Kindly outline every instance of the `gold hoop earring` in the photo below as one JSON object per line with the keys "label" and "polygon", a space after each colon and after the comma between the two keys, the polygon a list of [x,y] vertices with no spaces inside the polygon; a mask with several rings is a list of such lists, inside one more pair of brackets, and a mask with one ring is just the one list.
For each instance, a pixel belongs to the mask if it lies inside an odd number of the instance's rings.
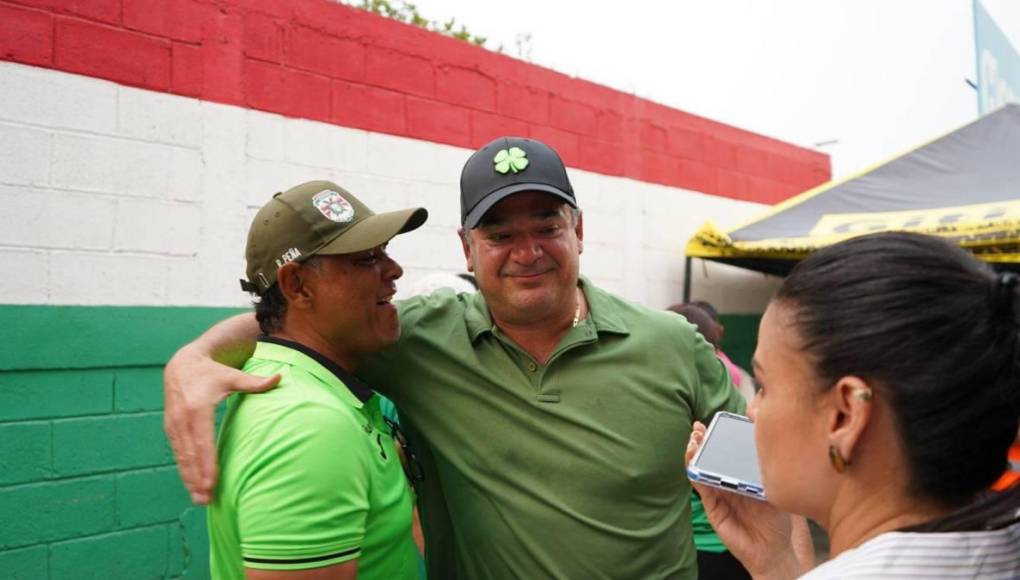
{"label": "gold hoop earring", "polygon": [[867,402],[872,400],[873,396],[872,390],[869,388],[862,388],[854,391],[853,394],[854,398],[862,401]]}
{"label": "gold hoop earring", "polygon": [[829,456],[832,467],[836,472],[841,474],[845,472],[848,465],[850,465],[850,461],[842,456],[838,449],[834,446],[830,445],[829,450]]}

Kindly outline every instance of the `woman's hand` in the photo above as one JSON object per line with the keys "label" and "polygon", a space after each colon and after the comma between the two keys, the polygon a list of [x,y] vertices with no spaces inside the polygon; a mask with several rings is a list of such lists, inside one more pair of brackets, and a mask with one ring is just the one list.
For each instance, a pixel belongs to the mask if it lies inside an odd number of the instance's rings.
{"label": "woman's hand", "polygon": [[[803,548],[806,524],[802,517],[795,526],[791,516],[768,503],[745,496],[692,482],[701,497],[707,516],[717,534],[731,552],[744,566],[754,578],[795,578],[805,571],[796,554],[791,536],[795,531],[798,547]],[[691,462],[704,440],[706,428],[701,422],[696,422],[685,454],[687,465]]]}

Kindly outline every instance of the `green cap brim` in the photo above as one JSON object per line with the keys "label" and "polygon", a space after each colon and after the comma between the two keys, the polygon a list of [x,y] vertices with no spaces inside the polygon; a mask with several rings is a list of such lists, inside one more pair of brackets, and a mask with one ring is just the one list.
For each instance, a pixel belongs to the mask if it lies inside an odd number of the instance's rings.
{"label": "green cap brim", "polygon": [[409,232],[423,225],[427,219],[429,213],[423,208],[411,208],[384,213],[376,214],[366,218],[357,223],[318,250],[314,254],[323,255],[345,254],[364,251],[386,243],[396,235]]}

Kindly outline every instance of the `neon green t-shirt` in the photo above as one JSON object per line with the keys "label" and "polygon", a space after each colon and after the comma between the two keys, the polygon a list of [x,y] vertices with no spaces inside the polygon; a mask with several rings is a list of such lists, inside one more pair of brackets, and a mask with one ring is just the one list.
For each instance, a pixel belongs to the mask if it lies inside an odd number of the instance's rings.
{"label": "neon green t-shirt", "polygon": [[278,388],[261,394],[239,394],[231,396],[217,443],[221,473],[216,497],[208,510],[212,577],[243,580],[245,568],[296,570],[329,566],[358,559],[358,579],[417,580],[419,555],[411,537],[412,497],[390,433],[379,410],[377,394],[326,358],[296,343],[263,338],[243,370],[259,376],[282,374]]}

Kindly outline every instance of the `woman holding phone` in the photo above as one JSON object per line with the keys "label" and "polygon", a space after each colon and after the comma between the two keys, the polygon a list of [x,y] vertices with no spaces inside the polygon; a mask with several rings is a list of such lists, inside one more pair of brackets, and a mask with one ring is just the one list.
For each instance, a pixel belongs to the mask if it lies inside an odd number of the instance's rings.
{"label": "woman holding phone", "polygon": [[[730,550],[756,578],[876,578],[906,575],[927,578],[955,577],[1020,578],[1020,486],[995,494],[986,492],[1005,470],[1007,450],[1017,433],[1020,406],[1020,276],[994,273],[961,249],[941,239],[909,233],[882,233],[855,238],[816,252],[793,269],[762,318],[754,366],[761,389],[749,407],[767,503],[697,484],[711,523]],[[797,557],[790,542],[791,514],[803,515],[820,523],[829,532],[832,560],[814,569]],[[704,438],[704,426],[697,426],[686,454],[689,462]]]}

